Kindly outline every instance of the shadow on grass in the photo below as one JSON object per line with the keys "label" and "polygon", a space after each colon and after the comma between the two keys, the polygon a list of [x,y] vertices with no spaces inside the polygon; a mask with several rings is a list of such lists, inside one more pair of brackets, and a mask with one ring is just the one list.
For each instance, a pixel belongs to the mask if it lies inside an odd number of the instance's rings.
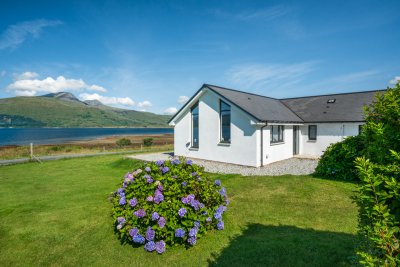
{"label": "shadow on grass", "polygon": [[212,255],[213,259],[209,260],[209,266],[311,266],[350,266],[354,255],[354,247],[356,243],[356,235],[341,233],[322,231],[316,231],[312,229],[303,229],[291,226],[267,226],[259,224],[249,224],[242,235],[232,239],[228,247],[224,248],[221,253]]}

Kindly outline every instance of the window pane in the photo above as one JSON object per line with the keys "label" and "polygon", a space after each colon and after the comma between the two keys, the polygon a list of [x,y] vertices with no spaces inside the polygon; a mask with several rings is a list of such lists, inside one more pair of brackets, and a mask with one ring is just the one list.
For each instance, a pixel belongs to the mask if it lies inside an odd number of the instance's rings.
{"label": "window pane", "polygon": [[283,142],[284,140],[284,126],[280,125],[274,125],[272,126],[271,127],[271,142]]}
{"label": "window pane", "polygon": [[309,140],[316,140],[317,136],[317,126],[315,125],[310,125],[309,128]]}
{"label": "window pane", "polygon": [[198,148],[199,146],[199,114],[198,103],[196,103],[195,106],[193,106],[191,111],[192,115],[192,147]]}
{"label": "window pane", "polygon": [[221,142],[230,142],[231,140],[231,114],[230,105],[229,105],[222,101],[220,101],[220,119],[221,123],[220,127],[221,131],[220,135],[221,137]]}

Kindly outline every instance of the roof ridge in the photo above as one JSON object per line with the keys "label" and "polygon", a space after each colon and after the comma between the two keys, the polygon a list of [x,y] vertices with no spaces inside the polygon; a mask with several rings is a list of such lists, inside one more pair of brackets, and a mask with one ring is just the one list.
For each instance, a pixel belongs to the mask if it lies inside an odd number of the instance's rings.
{"label": "roof ridge", "polygon": [[280,100],[299,99],[302,98],[320,97],[329,96],[343,95],[354,94],[365,93],[378,92],[385,91],[388,89],[376,89],[378,90],[373,90],[361,91],[355,92],[337,93],[331,94],[315,95],[305,96],[297,97],[281,98],[277,100]]}
{"label": "roof ridge", "polygon": [[241,93],[257,96],[267,98],[276,100],[280,100],[280,99],[267,96],[257,94],[253,93],[251,93],[235,89],[228,88],[215,85],[209,84],[205,84],[203,85],[208,87],[211,86],[219,88],[226,90],[228,90]]}

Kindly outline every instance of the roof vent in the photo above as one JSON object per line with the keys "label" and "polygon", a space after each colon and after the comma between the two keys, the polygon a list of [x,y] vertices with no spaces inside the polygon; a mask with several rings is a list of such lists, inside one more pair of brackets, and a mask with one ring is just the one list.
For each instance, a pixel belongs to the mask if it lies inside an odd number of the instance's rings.
{"label": "roof vent", "polygon": [[335,103],[336,101],[336,99],[328,99],[327,101],[328,105],[330,103]]}

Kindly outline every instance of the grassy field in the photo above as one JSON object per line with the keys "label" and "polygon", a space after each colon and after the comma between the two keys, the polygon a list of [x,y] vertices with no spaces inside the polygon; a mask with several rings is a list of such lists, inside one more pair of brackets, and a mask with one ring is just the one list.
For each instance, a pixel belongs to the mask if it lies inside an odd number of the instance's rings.
{"label": "grassy field", "polygon": [[95,157],[54,161],[41,164],[33,163],[0,167],[0,266],[187,266],[348,266],[353,254],[353,248],[356,242],[357,210],[351,199],[355,184],[320,179],[309,176],[249,177],[235,175],[211,175],[215,178],[218,177],[227,188],[231,203],[225,216],[225,230],[212,232],[199,240],[196,246],[187,250],[181,247],[168,248],[166,253],[159,255],[147,253],[143,248],[135,248],[120,244],[113,231],[111,213],[111,205],[108,201],[109,194],[117,188],[122,176],[138,163],[118,156]]}

